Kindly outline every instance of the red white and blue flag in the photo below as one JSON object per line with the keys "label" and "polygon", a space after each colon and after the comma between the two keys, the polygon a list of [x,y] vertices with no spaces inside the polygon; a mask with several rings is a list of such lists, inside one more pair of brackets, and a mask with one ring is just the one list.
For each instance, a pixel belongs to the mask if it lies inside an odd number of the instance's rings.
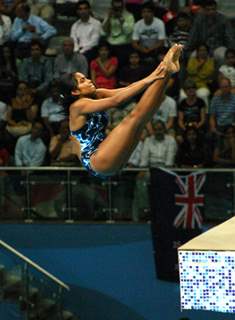
{"label": "red white and blue flag", "polygon": [[200,207],[204,207],[204,194],[200,193],[206,179],[205,173],[193,173],[186,176],[176,176],[176,182],[180,190],[180,194],[175,194],[175,204],[182,207],[180,211],[175,218],[173,223],[176,228],[182,227],[186,229],[194,229],[196,225],[200,228],[202,227],[203,219],[200,209]]}
{"label": "red white and blue flag", "polygon": [[204,205],[205,199],[204,192],[204,188],[206,180],[206,174],[201,172],[186,172],[178,174],[170,171],[155,168],[150,170],[150,194],[151,222],[153,244],[155,255],[157,277],[164,280],[178,280],[178,268],[177,248],[202,232],[204,211]]}

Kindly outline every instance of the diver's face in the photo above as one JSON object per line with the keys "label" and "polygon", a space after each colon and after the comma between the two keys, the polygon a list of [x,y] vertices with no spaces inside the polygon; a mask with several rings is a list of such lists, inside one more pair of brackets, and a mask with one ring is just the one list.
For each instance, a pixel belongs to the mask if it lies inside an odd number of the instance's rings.
{"label": "diver's face", "polygon": [[95,86],[91,80],[86,78],[82,73],[76,72],[78,73],[75,73],[74,77],[77,83],[77,87],[73,92],[74,95],[89,96],[93,95],[96,91],[96,87]]}

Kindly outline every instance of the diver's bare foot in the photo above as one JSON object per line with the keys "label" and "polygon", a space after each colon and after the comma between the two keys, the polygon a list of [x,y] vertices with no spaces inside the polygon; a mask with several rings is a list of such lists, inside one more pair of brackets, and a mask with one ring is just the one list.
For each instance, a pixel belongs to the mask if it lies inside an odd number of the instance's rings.
{"label": "diver's bare foot", "polygon": [[183,47],[182,45],[178,44],[174,44],[168,51],[165,56],[163,60],[164,65],[165,63],[166,68],[169,73],[175,73],[179,71],[180,70],[180,66],[179,59],[181,55]]}
{"label": "diver's bare foot", "polygon": [[151,77],[154,81],[157,80],[165,78],[167,76],[168,72],[166,64],[162,61],[157,67],[151,74],[149,77]]}

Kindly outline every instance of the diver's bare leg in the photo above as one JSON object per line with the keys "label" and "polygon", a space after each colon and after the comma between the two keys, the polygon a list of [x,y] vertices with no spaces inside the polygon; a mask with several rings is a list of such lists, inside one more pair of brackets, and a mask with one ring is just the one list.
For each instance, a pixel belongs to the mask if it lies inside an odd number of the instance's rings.
{"label": "diver's bare leg", "polygon": [[179,71],[179,58],[183,47],[175,44],[168,52],[163,60],[164,70],[161,71],[164,78],[156,81],[150,85],[144,93],[134,109],[122,120],[118,126],[114,128],[106,138],[99,146],[98,150],[91,156],[91,166],[95,171],[106,174],[112,173],[118,170],[125,164],[139,140],[142,131],[146,124],[152,117],[156,110],[160,105],[161,98],[164,93],[170,75],[174,72]]}

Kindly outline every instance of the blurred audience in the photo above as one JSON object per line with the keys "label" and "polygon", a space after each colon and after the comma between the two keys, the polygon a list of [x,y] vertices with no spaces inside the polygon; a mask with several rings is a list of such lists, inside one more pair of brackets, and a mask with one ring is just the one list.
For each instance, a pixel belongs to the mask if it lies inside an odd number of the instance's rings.
{"label": "blurred audience", "polygon": [[230,80],[226,78],[221,78],[219,82],[219,87],[221,94],[219,95],[214,95],[211,102],[209,111],[210,119],[209,117],[210,132],[218,134],[223,134],[225,129],[229,126],[233,125],[235,122],[235,95],[231,91],[232,88]]}
{"label": "blurred audience", "polygon": [[111,7],[106,18],[103,23],[103,28],[107,41],[110,45],[112,49],[113,54],[117,56],[119,61],[120,65],[127,64],[128,55],[131,49],[131,39],[135,21],[133,15],[126,10],[125,5],[123,0],[111,0]]}
{"label": "blurred audience", "polygon": [[72,26],[70,31],[70,35],[74,40],[74,50],[79,52],[85,55],[89,63],[95,56],[95,48],[98,44],[101,34],[102,27],[100,21],[92,17],[90,3],[85,0],[80,0],[77,4],[77,14],[79,18]]}
{"label": "blurred audience", "polygon": [[63,40],[62,53],[58,55],[55,59],[54,66],[54,78],[57,79],[61,78],[61,76],[65,76],[66,74],[70,74],[76,72],[80,72],[84,74],[86,76],[88,76],[88,63],[86,58],[83,54],[78,52],[74,52],[74,42],[73,38],[68,37]]}
{"label": "blurred audience", "polygon": [[210,154],[211,161],[214,154],[214,150],[219,141],[223,136],[226,129],[230,126],[234,124],[235,120],[235,94],[231,93],[232,89],[230,80],[226,78],[220,78],[219,85],[220,95],[215,94],[211,101],[209,112],[209,131],[207,134],[207,143]]}
{"label": "blurred audience", "polygon": [[43,132],[43,127],[42,123],[36,121],[33,125],[31,133],[18,138],[15,149],[15,154],[14,158],[15,162],[15,165],[20,167],[23,166],[33,167],[38,166],[42,166],[44,162],[46,154],[47,149],[42,139],[41,139]]}
{"label": "blurred audience", "polygon": [[216,167],[234,167],[235,165],[235,127],[233,126],[228,126],[224,131],[223,136],[222,134],[220,138],[218,141],[213,154],[213,160]]}
{"label": "blurred audience", "polygon": [[31,54],[29,58],[25,58],[22,62],[19,67],[19,80],[27,82],[32,90],[37,99],[41,102],[43,96],[47,94],[50,83],[53,77],[53,70],[51,61],[47,57],[43,55],[43,46],[39,40],[33,40],[30,45],[31,49]]}
{"label": "blurred audience", "polygon": [[235,49],[227,49],[225,53],[225,57],[224,62],[219,69],[219,75],[218,80],[219,80],[224,77],[229,79],[234,92],[235,90]]}
{"label": "blurred audience", "polygon": [[14,42],[15,53],[17,58],[21,59],[29,56],[31,47],[31,41],[35,39],[39,40],[45,44],[47,43],[52,36],[56,35],[57,31],[54,26],[50,25],[44,20],[38,16],[31,14],[29,5],[25,3],[17,4],[15,11],[16,17],[14,20],[10,36],[12,41]]}
{"label": "blurred audience", "polygon": [[174,138],[166,133],[166,128],[164,122],[159,120],[152,124],[155,133],[151,136],[146,138],[144,142],[143,147],[141,154],[140,167],[170,167],[174,166],[175,162],[175,158],[177,150],[177,144]]}
{"label": "blurred audience", "polygon": [[132,168],[139,168],[140,166],[141,159],[141,155],[143,148],[144,142],[146,138],[148,135],[148,133],[146,129],[145,128],[142,132],[140,139],[138,143],[127,162],[127,167]]}
{"label": "blurred audience", "polygon": [[183,134],[183,142],[178,146],[178,150],[176,158],[176,163],[178,167],[182,167],[187,168],[191,167],[196,168],[204,167],[207,162],[207,159],[204,138],[203,140],[202,136],[197,129],[193,126],[187,126]]}
{"label": "blurred audience", "polygon": [[142,58],[146,61],[152,63],[156,61],[156,56],[159,49],[164,46],[164,42],[166,39],[166,34],[165,27],[163,21],[158,18],[154,17],[154,6],[152,2],[148,1],[142,5],[142,19],[136,22],[134,26],[134,29],[132,37],[132,44],[134,49],[140,52]]}
{"label": "blurred audience", "polygon": [[194,57],[190,57],[188,61],[187,68],[187,73],[188,77],[193,79],[195,82],[197,89],[197,96],[204,100],[207,106],[209,105],[210,89],[210,87],[215,77],[215,65],[214,60],[213,58],[209,56],[209,49],[206,45],[200,44],[196,49],[196,56]]}
{"label": "blurred audience", "polygon": [[29,87],[26,82],[22,81],[18,83],[17,89],[16,96],[12,99],[7,111],[7,125],[6,129],[11,135],[11,136],[15,138],[26,134],[31,131],[32,125],[36,118],[38,113],[38,107],[34,100],[34,96],[33,96]]}
{"label": "blurred audience", "polygon": [[26,0],[0,0],[0,12],[6,15],[11,17],[12,18],[14,17],[15,11],[17,5],[22,3],[26,3]]}
{"label": "blurred audience", "polygon": [[148,68],[143,63],[139,52],[133,50],[129,55],[129,60],[128,64],[124,66],[120,65],[120,70],[118,73],[118,82],[119,86],[126,86],[143,78],[147,75],[148,71]]}
{"label": "blurred audience", "polygon": [[171,45],[174,43],[179,43],[185,46],[188,43],[189,39],[190,31],[192,24],[192,19],[190,15],[185,12],[179,12],[177,16],[176,15],[175,26],[173,31],[169,36],[169,40]]}
{"label": "blurred audience", "polygon": [[15,94],[17,82],[17,71],[15,59],[11,48],[9,45],[5,44],[2,48],[2,50],[0,60],[0,95],[2,100],[8,103],[9,103],[11,99]]}
{"label": "blurred audience", "polygon": [[197,90],[195,82],[191,79],[187,79],[184,84],[184,89],[186,96],[186,98],[181,101],[178,107],[178,125],[181,133],[185,131],[187,126],[192,126],[195,128],[203,131],[205,129],[206,119],[206,105],[204,101],[200,98],[197,96],[196,91]]}
{"label": "blurred audience", "polygon": [[[159,107],[156,111],[154,115],[153,114],[152,122],[148,124],[153,124],[158,121],[161,120],[165,125],[166,130],[168,134],[173,134],[173,129],[175,124],[175,120],[177,116],[177,114],[176,101],[171,97],[165,94],[164,94],[161,100],[161,103]],[[149,130],[152,135],[153,133],[153,132],[150,125],[148,125]]]}
{"label": "blurred audience", "polygon": [[[218,11],[215,0],[172,2],[133,0],[108,0],[101,3],[84,0],[59,0],[54,3],[49,0],[0,0],[0,129],[4,128],[4,141],[8,152],[13,156],[17,138],[25,135],[29,147],[32,142],[34,147],[42,150],[43,165],[51,156],[52,164],[73,164],[75,159],[72,141],[69,140],[68,122],[60,94],[59,80],[67,75],[77,71],[92,79],[97,87],[112,88],[129,85],[147,75],[155,65],[161,61],[171,43],[182,43],[185,47],[181,61],[181,72],[171,76],[161,103],[152,120],[144,130],[143,136],[128,163],[128,167],[151,166],[175,166],[175,153],[178,147],[176,164],[181,167],[199,167],[208,165],[225,166],[233,166],[233,125],[235,120],[235,38],[229,19]],[[110,119],[107,134],[133,108],[138,100],[138,96],[122,106],[109,111]],[[41,133],[35,140],[30,132],[38,121]],[[60,49],[50,57],[50,49]],[[65,25],[61,16],[69,16]],[[11,163],[7,156],[3,163]],[[146,183],[146,177],[140,183]],[[95,7],[95,13],[90,9]]]}
{"label": "blurred audience", "polygon": [[48,22],[48,23],[52,23],[54,18],[55,12],[53,4],[54,3],[50,0],[29,0],[26,2],[30,5],[31,11],[32,14],[40,17],[44,20]]}
{"label": "blurred audience", "polygon": [[10,17],[1,13],[1,9],[0,12],[0,54],[1,52],[1,47],[9,40],[11,29],[12,24],[11,21]]}
{"label": "blurred audience", "polygon": [[41,106],[41,117],[47,130],[48,130],[49,134],[51,137],[56,134],[58,134],[61,123],[66,117],[62,103],[60,97],[60,85],[56,83],[58,82],[53,82],[50,89],[49,96],[43,102]]}
{"label": "blurred audience", "polygon": [[69,124],[67,120],[60,122],[59,134],[58,132],[58,134],[51,137],[49,148],[50,155],[51,159],[51,164],[57,165],[61,165],[74,163],[78,163],[78,159],[76,153],[74,149],[74,142],[70,139]]}
{"label": "blurred audience", "polygon": [[217,11],[217,4],[215,0],[204,0],[203,3],[203,9],[201,13],[197,14],[193,23],[192,29],[190,35],[188,46],[189,50],[195,50],[200,44],[205,44],[209,47],[210,53],[214,55],[216,61],[220,66],[223,59],[226,48],[235,48],[235,38],[234,31],[232,27],[229,19],[221,13]]}
{"label": "blurred audience", "polygon": [[90,66],[91,79],[98,89],[104,87],[102,88],[112,89],[116,87],[117,85],[117,78],[116,73],[118,65],[118,60],[116,56],[112,56],[111,54],[111,50],[109,44],[106,42],[101,42],[98,47],[98,54],[97,58],[91,61]]}
{"label": "blurred audience", "polygon": [[6,122],[7,108],[7,104],[5,102],[1,101],[0,102],[0,128],[3,122],[4,123]]}

